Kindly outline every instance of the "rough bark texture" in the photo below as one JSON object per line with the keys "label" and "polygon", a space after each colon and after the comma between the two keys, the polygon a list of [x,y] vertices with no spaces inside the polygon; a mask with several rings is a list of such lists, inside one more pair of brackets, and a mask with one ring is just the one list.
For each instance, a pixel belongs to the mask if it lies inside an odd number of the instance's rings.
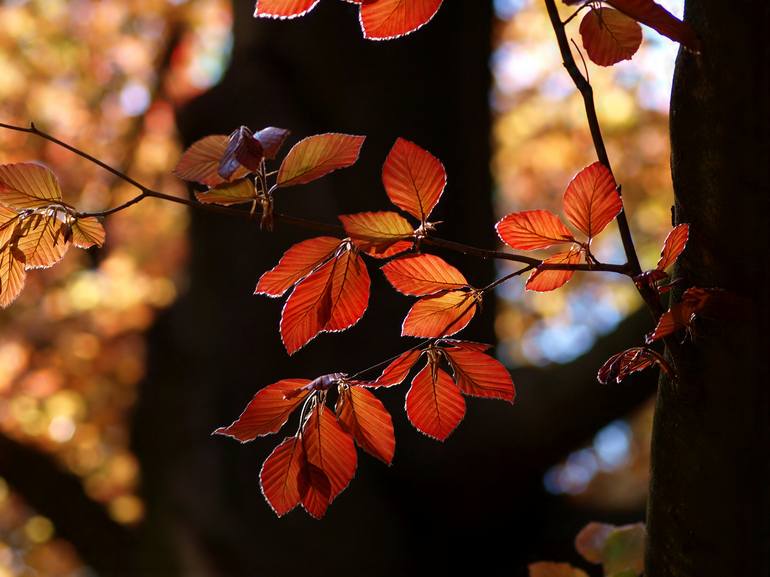
{"label": "rough bark texture", "polygon": [[651,494],[648,504],[648,577],[684,577],[765,576],[770,574],[769,438],[768,356],[770,331],[768,293],[768,221],[770,110],[768,29],[770,25],[770,9],[764,0],[733,2],[702,0],[688,3],[686,16],[703,41],[703,55],[680,54],[676,71],[671,110],[672,163],[676,200],[675,221],[691,223],[691,239],[677,269],[683,286],[721,287],[748,299],[752,312],[746,317],[733,310],[726,319],[699,321],[695,339],[682,347],[680,384],[661,381],[654,423]]}

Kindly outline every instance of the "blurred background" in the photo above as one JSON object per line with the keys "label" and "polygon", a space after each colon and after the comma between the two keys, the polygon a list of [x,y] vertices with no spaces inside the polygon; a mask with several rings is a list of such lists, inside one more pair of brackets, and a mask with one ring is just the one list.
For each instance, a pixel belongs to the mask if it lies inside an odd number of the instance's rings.
{"label": "blurred background", "polygon": [[[234,419],[257,389],[278,379],[358,370],[411,346],[397,335],[410,300],[393,294],[374,270],[370,311],[348,334],[322,336],[289,360],[276,332],[282,303],[251,295],[256,278],[308,232],[281,228],[269,236],[253,225],[150,200],[106,220],[107,243],[103,250],[72,251],[54,269],[31,272],[20,300],[0,314],[0,576],[177,576],[406,575],[468,570],[487,575],[525,575],[527,562],[543,559],[574,561],[572,538],[587,521],[632,522],[644,517],[653,374],[605,388],[595,381],[596,370],[611,354],[640,341],[650,324],[627,279],[580,274],[556,294],[525,293],[521,281],[505,284],[463,336],[496,344],[498,357],[512,370],[519,395],[515,406],[471,398],[465,421],[443,446],[414,432],[403,414],[404,386],[380,395],[393,413],[398,449],[391,469],[361,454],[356,478],[319,523],[298,511],[277,520],[260,495],[256,474],[280,435],[244,446],[209,433]],[[325,0],[309,16],[292,22],[255,21],[252,2],[216,0],[17,0],[0,3],[0,122],[37,125],[128,173],[150,187],[180,196],[190,193],[170,172],[184,147],[204,135],[228,133],[239,125],[287,127],[295,138],[331,130],[369,135],[359,164],[310,186],[280,191],[278,210],[332,222],[338,214],[386,207],[379,168],[396,136],[410,138],[443,159],[450,182],[436,214],[442,236],[478,246],[498,247],[492,224],[507,212],[540,207],[560,212],[561,195],[571,176],[594,159],[580,99],[563,70],[542,3],[536,0],[446,3],[428,27],[396,42],[374,43],[362,40],[353,5]],[[670,222],[667,109],[676,46],[646,28],[644,44],[633,60],[608,69],[587,65],[606,139],[644,266],[653,267]],[[60,148],[25,134],[0,131],[0,163],[41,160],[58,173],[66,201],[85,211],[110,207],[135,194],[117,179]],[[446,255],[477,287],[510,270],[503,265]],[[603,261],[623,262],[614,224],[596,242],[594,253]],[[661,2],[681,15],[681,0]],[[568,32],[580,45],[577,19]]]}

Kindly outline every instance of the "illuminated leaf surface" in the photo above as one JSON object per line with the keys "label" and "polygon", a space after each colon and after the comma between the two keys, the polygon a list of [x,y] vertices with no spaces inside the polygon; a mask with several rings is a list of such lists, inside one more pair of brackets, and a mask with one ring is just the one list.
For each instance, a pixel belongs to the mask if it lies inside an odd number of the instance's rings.
{"label": "illuminated leaf surface", "polygon": [[476,300],[471,293],[463,291],[453,291],[439,296],[430,296],[419,299],[410,310],[403,323],[402,330],[402,336],[412,336],[428,338],[447,336],[454,334],[466,327],[475,314],[477,306]]}
{"label": "illuminated leaf surface", "polygon": [[305,15],[315,7],[319,0],[257,0],[254,13],[254,17],[263,17],[285,19],[293,18]]}
{"label": "illuminated leaf surface", "polygon": [[12,237],[18,223],[20,215],[16,210],[0,205],[0,248],[2,248]]}
{"label": "illuminated leaf surface", "polygon": [[331,496],[331,483],[328,476],[322,469],[306,460],[301,469],[299,479],[299,488],[301,496],[301,503],[306,512],[316,519],[321,519],[327,511]]}
{"label": "illuminated leaf surface", "polygon": [[44,207],[56,202],[60,202],[62,198],[58,180],[52,171],[44,166],[32,163],[18,163],[14,164],[0,165],[0,203],[19,209],[27,209]]}
{"label": "illuminated leaf surface", "polygon": [[442,163],[435,156],[411,142],[399,137],[389,153],[383,166],[382,179],[388,196],[392,203],[421,221],[425,222],[438,202],[446,184],[446,172]]}
{"label": "illuminated leaf surface", "polygon": [[334,133],[328,133],[309,137],[300,141],[292,148],[284,159],[278,172],[277,185],[284,187],[308,183],[321,177],[335,170],[351,166],[357,161],[365,137]]}
{"label": "illuminated leaf surface", "polygon": [[255,294],[261,294],[273,297],[280,297],[293,285],[308,275],[311,271],[333,255],[341,243],[340,239],[329,237],[317,237],[297,243],[288,249],[275,267],[261,276],[255,290]]}
{"label": "illuminated leaf surface", "polygon": [[16,247],[13,242],[8,242],[0,250],[0,308],[6,308],[18,297],[24,286],[26,276],[25,267],[25,258],[23,252]]}
{"label": "illuminated leaf surface", "polygon": [[465,412],[465,402],[462,395],[450,376],[442,369],[431,370],[431,365],[427,364],[415,377],[406,398],[406,409],[408,418],[416,429],[428,436],[441,441],[445,440],[463,419]]}
{"label": "illuminated leaf surface", "polygon": [[608,4],[621,11],[632,18],[654,29],[661,34],[683,45],[694,52],[700,52],[700,42],[691,27],[674,16],[664,8],[652,0],[606,0]]}
{"label": "illuminated leaf surface", "polygon": [[426,296],[445,290],[451,290],[460,289],[468,286],[467,281],[460,271],[441,258],[433,255],[421,254],[396,259],[384,265],[381,269],[393,288],[405,295],[414,296]]}
{"label": "illuminated leaf surface", "polygon": [[106,238],[106,233],[104,228],[96,217],[86,217],[84,218],[78,218],[72,225],[72,241],[75,246],[85,249],[95,246],[101,247],[104,243]]}
{"label": "illuminated leaf surface", "polygon": [[689,328],[696,315],[708,307],[715,294],[715,289],[707,289],[692,287],[685,291],[680,302],[673,305],[661,316],[655,329],[644,338],[648,344],[668,336],[682,329]]}
{"label": "illuminated leaf surface", "polygon": [[[229,137],[225,135],[212,135],[203,138],[192,144],[183,154],[173,172],[177,176],[183,180],[195,182],[212,187],[227,181],[219,175],[219,167],[228,145]],[[249,172],[241,167],[232,174],[231,180],[242,178]]]}
{"label": "illuminated leaf surface", "polygon": [[590,239],[600,233],[617,215],[623,208],[615,180],[608,168],[597,162],[580,171],[569,184],[564,195],[564,211],[570,222]]}
{"label": "illuminated leaf surface", "polygon": [[17,226],[17,232],[20,236],[17,241],[17,246],[25,255],[25,269],[47,268],[61,260],[70,246],[70,242],[65,241],[65,223],[53,215],[34,214],[24,220]]}
{"label": "illuminated leaf surface", "polygon": [[656,364],[655,356],[649,350],[642,347],[635,347],[616,354],[609,358],[598,372],[597,379],[601,384],[606,384],[612,381],[619,383],[632,373],[641,371]]}
{"label": "illuminated leaf surface", "polygon": [[[570,270],[552,270],[536,269],[529,277],[525,286],[527,290],[542,292],[552,291],[566,284],[574,275],[574,271]],[[580,250],[571,249],[568,251],[557,254],[544,260],[542,264],[568,264],[570,265],[579,264],[581,260],[581,254]]]}
{"label": "illuminated leaf surface", "polygon": [[566,563],[542,562],[538,562],[529,565],[529,577],[589,577],[585,572]]}
{"label": "illuminated leaf surface", "polygon": [[442,339],[440,343],[449,347],[473,351],[484,352],[492,348],[490,344],[468,341],[453,339]]}
{"label": "illuminated leaf surface", "polygon": [[223,183],[211,188],[204,192],[196,192],[195,195],[198,201],[205,204],[217,204],[227,206],[235,205],[254,201],[256,197],[256,193],[253,182],[246,178],[244,178],[231,183]]}
{"label": "illuminated leaf surface", "polygon": [[288,437],[274,449],[264,463],[260,472],[260,486],[263,494],[269,505],[279,517],[284,515],[296,507],[300,501],[299,478],[301,468],[305,458],[301,440],[296,437]]}
{"label": "illuminated leaf surface", "polygon": [[[228,426],[217,429],[213,433],[232,437],[243,443],[250,441],[258,437],[278,432],[288,419],[289,415],[303,402],[309,391],[296,392],[311,381],[307,379],[284,379],[263,388],[254,396],[238,419]],[[287,394],[293,394],[292,398],[286,398]]]}
{"label": "illuminated leaf surface", "polygon": [[371,383],[367,383],[367,386],[374,387],[390,387],[401,383],[405,380],[413,366],[414,366],[422,354],[422,350],[410,350],[400,355],[385,368],[379,378],[375,381]]}
{"label": "illuminated leaf surface", "polygon": [[674,264],[685,248],[689,237],[689,224],[680,224],[673,229],[667,236],[665,240],[661,255],[656,268],[662,271]]}
{"label": "illuminated leaf surface", "polygon": [[339,419],[347,431],[351,433],[358,445],[365,451],[389,465],[392,461],[395,449],[395,440],[391,416],[382,404],[373,393],[359,386],[352,386],[341,391],[336,410]]}
{"label": "illuminated leaf surface", "polygon": [[524,250],[531,250],[547,248],[556,244],[574,242],[573,235],[562,221],[552,212],[545,210],[532,210],[513,213],[506,216],[497,223],[496,229],[501,240],[513,249]]}
{"label": "illuminated leaf surface", "polygon": [[488,355],[478,351],[452,347],[444,350],[453,370],[456,383],[462,392],[468,395],[480,397],[504,399],[512,403],[515,396],[514,385],[510,373],[500,362]]}
{"label": "illuminated leaf surface", "polygon": [[376,40],[383,40],[395,38],[408,34],[420,28],[432,19],[442,4],[442,0],[369,0],[362,2],[355,2],[361,4],[360,13],[360,19],[365,38]]}
{"label": "illuminated leaf surface", "polygon": [[414,232],[412,227],[406,219],[397,213],[388,211],[382,212],[368,212],[339,216],[347,235],[351,237],[357,247],[371,256],[379,258],[386,258],[408,250],[412,247],[412,241],[403,239],[413,236]]}
{"label": "illuminated leaf surface", "polygon": [[580,29],[583,45],[591,61],[602,66],[609,66],[621,61],[630,59],[637,51],[642,41],[642,29],[635,20],[616,10],[605,8],[590,9],[581,22]]}

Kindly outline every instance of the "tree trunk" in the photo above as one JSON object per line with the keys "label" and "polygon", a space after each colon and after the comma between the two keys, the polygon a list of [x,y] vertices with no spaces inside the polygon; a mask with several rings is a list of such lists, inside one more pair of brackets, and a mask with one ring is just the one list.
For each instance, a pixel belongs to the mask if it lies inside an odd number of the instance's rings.
{"label": "tree trunk", "polygon": [[768,363],[770,336],[768,278],[768,201],[770,177],[769,47],[770,8],[765,0],[701,0],[687,3],[686,17],[704,42],[701,56],[682,52],[677,62],[671,109],[672,166],[676,202],[675,221],[691,224],[690,244],[680,260],[677,276],[683,279],[682,287],[721,287],[747,300],[751,313],[743,316],[737,308],[725,318],[698,320],[694,338],[682,346],[679,384],[661,380],[655,414],[652,453],[652,477],[648,511],[647,576],[652,577],[683,577],[768,576],[770,559],[770,462]]}

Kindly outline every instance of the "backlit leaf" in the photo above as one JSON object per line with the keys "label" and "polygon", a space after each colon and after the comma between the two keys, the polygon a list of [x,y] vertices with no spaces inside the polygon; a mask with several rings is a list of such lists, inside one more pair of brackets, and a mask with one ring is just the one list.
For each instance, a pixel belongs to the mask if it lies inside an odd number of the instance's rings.
{"label": "backlit leaf", "polygon": [[680,302],[673,305],[661,316],[655,329],[644,338],[648,344],[666,337],[680,330],[690,327],[696,315],[708,307],[717,290],[692,287],[685,291]]}
{"label": "backlit leaf", "polygon": [[[527,290],[542,292],[550,291],[559,288],[568,282],[575,273],[571,270],[549,270],[538,268],[530,275],[525,286]],[[565,264],[570,265],[579,264],[581,260],[581,251],[572,247],[569,251],[556,254],[544,260],[542,264]]]}
{"label": "backlit leaf", "polygon": [[[221,160],[224,155],[228,145],[229,137],[225,135],[210,135],[195,142],[184,152],[173,172],[178,177],[184,180],[195,182],[212,187],[227,181],[218,174]],[[236,180],[245,176],[249,173],[245,168],[241,167],[232,174],[231,180]]]}
{"label": "backlit leaf", "polygon": [[255,294],[261,294],[273,297],[280,297],[293,285],[307,276],[314,269],[332,256],[341,243],[340,239],[329,237],[317,237],[297,243],[288,249],[275,267],[261,276],[255,290]]}
{"label": "backlit leaf", "polygon": [[570,243],[574,241],[573,235],[562,221],[552,212],[545,210],[533,210],[514,213],[507,215],[496,224],[496,229],[501,240],[513,249],[524,250],[531,250],[547,248],[560,243]]}
{"label": "backlit leaf", "polygon": [[460,271],[439,257],[427,254],[417,254],[395,259],[385,265],[381,269],[393,288],[405,295],[414,296],[424,296],[447,290],[454,290],[468,287],[467,281]]}
{"label": "backlit leaf", "polygon": [[71,224],[72,234],[72,242],[76,247],[86,249],[95,246],[102,247],[106,238],[106,232],[102,225],[96,217],[82,217],[77,219]]}
{"label": "backlit leaf", "polygon": [[689,224],[680,224],[673,229],[666,237],[659,261],[656,268],[663,271],[675,262],[686,246],[689,236]]}
{"label": "backlit leaf", "polygon": [[0,249],[12,238],[21,215],[15,210],[0,204]]}
{"label": "backlit leaf", "polygon": [[413,243],[409,240],[414,234],[412,227],[404,217],[394,212],[385,211],[383,212],[368,212],[338,216],[347,234],[359,249],[376,258],[386,258],[400,253],[410,249]]}
{"label": "backlit leaf", "polygon": [[404,381],[413,367],[419,359],[422,353],[422,350],[411,350],[405,352],[400,355],[385,368],[379,378],[375,381],[367,384],[367,386],[374,387],[388,387],[400,384]]}
{"label": "backlit leaf", "polygon": [[254,17],[262,17],[284,19],[289,19],[305,15],[315,7],[319,0],[257,0],[254,13]]}
{"label": "backlit leaf", "polygon": [[443,295],[423,297],[414,304],[407,315],[402,326],[402,336],[411,336],[429,338],[448,336],[458,332],[467,326],[475,314],[477,307],[477,301],[472,293],[464,291],[452,291]]}
{"label": "backlit leaf", "polygon": [[196,192],[195,195],[198,201],[205,204],[215,204],[228,206],[252,202],[256,199],[256,191],[253,182],[246,177],[236,181],[223,183],[211,188],[204,192]]}
{"label": "backlit leaf", "polygon": [[683,45],[693,52],[700,52],[700,42],[691,27],[674,16],[661,6],[652,0],[605,0],[608,4],[643,24],[651,27],[661,34]]}
{"label": "backlit leaf", "polygon": [[644,570],[644,552],[646,533],[644,524],[638,523],[615,528],[608,536],[602,551],[602,562],[605,574],[612,577],[629,572],[633,575],[641,575]]}
{"label": "backlit leaf", "polygon": [[342,390],[336,406],[336,410],[339,420],[361,448],[390,466],[395,450],[395,441],[391,416],[382,404],[373,393],[359,386],[352,386]]}
{"label": "backlit leaf", "polygon": [[38,164],[29,163],[12,164],[0,165],[0,203],[14,208],[21,209],[41,208],[57,202],[61,202],[62,196],[58,181],[54,173],[46,167]]}
{"label": "backlit leaf", "polygon": [[322,469],[306,460],[303,465],[300,471],[300,475],[298,480],[302,506],[309,515],[316,519],[321,519],[327,511],[331,496],[331,483],[328,476]]}
{"label": "backlit leaf", "polygon": [[457,385],[464,394],[481,397],[504,399],[512,403],[515,396],[514,385],[509,371],[497,360],[482,352],[454,347],[443,349],[452,367]]}
{"label": "backlit leaf", "polygon": [[24,286],[26,276],[25,267],[25,258],[23,252],[16,247],[14,242],[7,242],[0,250],[0,308],[6,308],[18,297]]}
{"label": "backlit leaf", "polygon": [[585,572],[566,563],[542,562],[533,563],[528,566],[529,572],[529,577],[589,577]]}
{"label": "backlit leaf", "polygon": [[415,377],[406,398],[406,409],[408,418],[415,428],[424,434],[440,441],[445,440],[463,419],[465,412],[465,402],[462,395],[450,376],[442,369],[431,370],[431,364],[426,364]]}
{"label": "backlit leaf", "polygon": [[609,358],[597,373],[597,379],[601,384],[606,384],[612,381],[619,383],[632,373],[641,371],[656,364],[657,360],[655,354],[650,350],[643,347],[634,347],[616,354]]}
{"label": "backlit leaf", "polygon": [[33,214],[20,222],[16,230],[18,248],[25,254],[25,266],[27,270],[39,268],[47,268],[57,263],[66,253],[70,245],[70,241],[65,241],[66,224],[55,215]]}
{"label": "backlit leaf", "polygon": [[300,503],[299,479],[300,471],[305,458],[301,440],[296,437],[286,437],[283,442],[274,449],[264,463],[260,472],[260,487],[265,498],[275,513],[280,517],[294,509]]}
{"label": "backlit leaf", "polygon": [[360,17],[364,37],[373,40],[383,40],[395,38],[408,34],[418,29],[430,21],[435,15],[442,4],[442,0],[367,0],[363,2],[355,2],[361,4]]}
{"label": "backlit leaf", "polygon": [[465,350],[484,352],[494,347],[490,344],[454,339],[443,339],[438,343],[445,346]]}
{"label": "backlit leaf", "polygon": [[581,22],[580,29],[583,45],[591,61],[602,66],[610,66],[623,60],[629,60],[637,51],[642,41],[642,29],[635,20],[616,10],[608,8],[590,9]]}
{"label": "backlit leaf", "polygon": [[617,215],[623,208],[615,180],[608,168],[601,163],[597,162],[581,170],[570,182],[565,192],[563,200],[565,214],[572,224],[591,239],[602,231]]}
{"label": "backlit leaf", "polygon": [[335,133],[328,133],[308,137],[295,144],[284,159],[277,175],[277,186],[285,187],[308,183],[321,177],[335,170],[351,166],[357,161],[365,137]]}
{"label": "backlit leaf", "polygon": [[[311,381],[307,379],[284,379],[265,387],[257,392],[238,419],[228,426],[219,428],[213,433],[234,438],[243,443],[251,441],[258,437],[278,432],[288,419],[289,415],[302,403],[310,391],[296,392]],[[294,394],[288,399],[287,394]]]}
{"label": "backlit leaf", "polygon": [[443,165],[435,156],[411,142],[399,137],[387,157],[382,172],[382,180],[388,196],[392,203],[424,223],[438,202],[448,179]]}
{"label": "backlit leaf", "polygon": [[602,552],[608,536],[616,529],[616,526],[608,524],[595,522],[591,522],[586,525],[578,534],[575,539],[575,548],[582,557],[591,563],[598,564],[602,562],[603,553]]}

